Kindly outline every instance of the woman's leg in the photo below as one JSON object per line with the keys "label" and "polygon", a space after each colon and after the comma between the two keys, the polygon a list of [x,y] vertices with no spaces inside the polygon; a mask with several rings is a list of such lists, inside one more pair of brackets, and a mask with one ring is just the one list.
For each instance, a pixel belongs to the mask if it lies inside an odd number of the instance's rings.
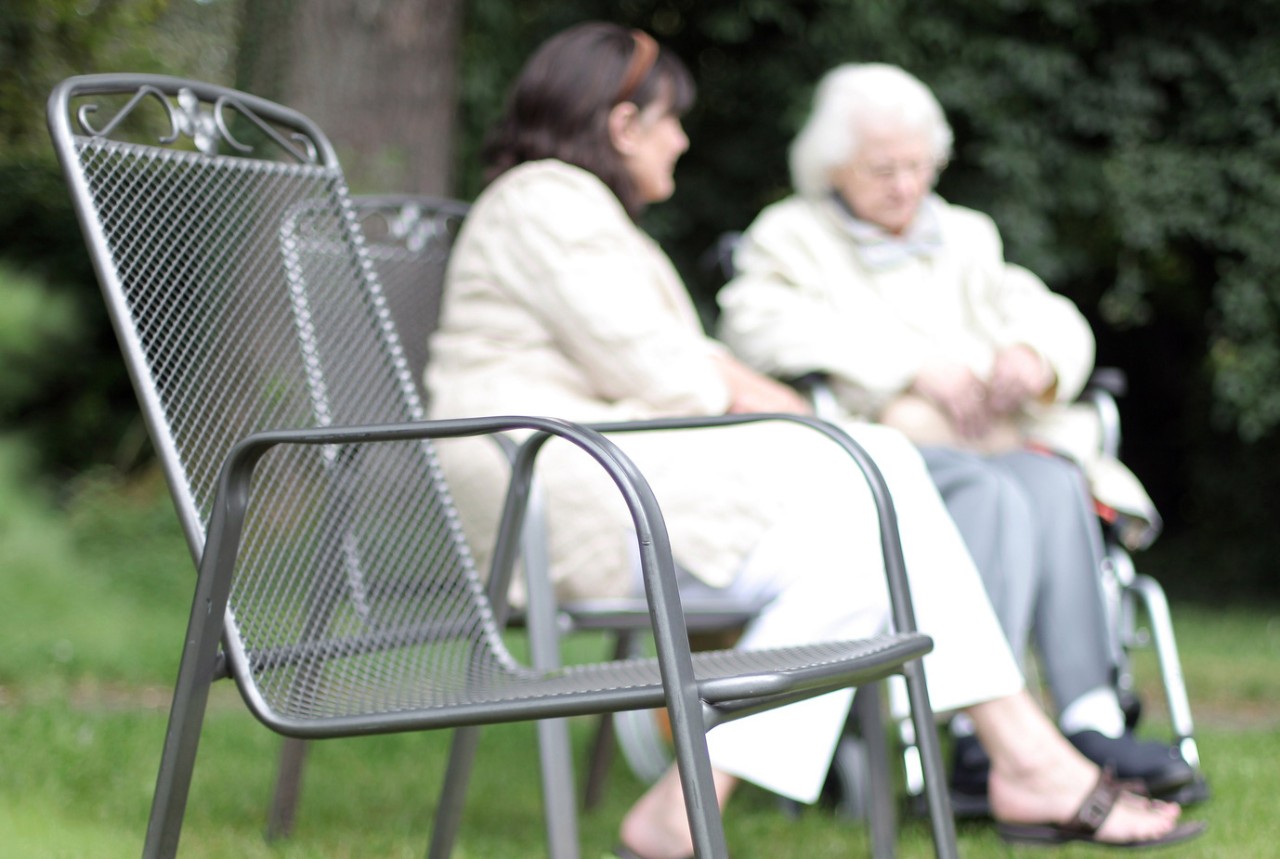
{"label": "woman's leg", "polygon": [[[1026,692],[975,706],[968,711],[991,758],[990,795],[994,818],[1004,823],[1068,823],[1099,780],[1099,768],[1081,755],[1060,735]],[[1096,835],[1099,841],[1120,843],[1158,839],[1174,830],[1181,810],[1176,804],[1147,800],[1127,793],[1104,820]]]}
{"label": "woman's leg", "polygon": [[1030,504],[1040,586],[1035,605],[1033,633],[1051,695],[1060,712],[1085,694],[1111,687],[1115,665],[1114,633],[1108,619],[1101,578],[1103,555],[1102,538],[1082,474],[1074,464],[1055,456],[1027,451],[1005,454],[992,460],[992,465],[1021,487]]}
{"label": "woman's leg", "polygon": [[923,447],[920,451],[932,478],[973,559],[1015,658],[1022,667],[1029,646],[1037,597],[1040,588],[1035,523],[1032,502],[1017,480],[982,455],[950,448]]}
{"label": "woman's leg", "polygon": [[1103,557],[1102,536],[1082,474],[1074,464],[1058,457],[1028,451],[1001,456],[994,465],[1019,483],[1033,503],[1042,585],[1036,604],[1034,633],[1046,682],[1057,707],[1061,731],[1094,762],[1111,764],[1120,778],[1141,780],[1153,794],[1165,794],[1193,781],[1196,773],[1174,745],[1136,738],[1127,728],[1113,680],[1117,646],[1114,627],[1109,623],[1101,579]]}

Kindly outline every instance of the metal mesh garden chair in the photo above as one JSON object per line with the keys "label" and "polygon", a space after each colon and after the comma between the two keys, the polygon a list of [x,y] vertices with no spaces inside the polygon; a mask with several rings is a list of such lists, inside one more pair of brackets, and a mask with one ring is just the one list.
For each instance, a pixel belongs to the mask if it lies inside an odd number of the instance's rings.
{"label": "metal mesh garden chair", "polygon": [[[247,707],[267,727],[286,736],[315,739],[457,727],[653,707],[668,708],[697,856],[724,857],[725,845],[703,733],[722,721],[899,672],[905,672],[922,728],[933,729],[919,659],[932,645],[914,626],[891,502],[874,464],[848,437],[817,420],[795,419],[842,446],[864,473],[878,502],[896,634],[775,651],[690,653],[662,514],[641,474],[602,432],[551,418],[513,417],[426,421],[330,142],[307,117],[257,97],[198,82],[145,74],[72,77],[57,87],[49,100],[49,126],[116,332],[197,567],[192,605],[148,827],[144,857],[176,855],[210,687],[220,677],[233,677]],[[505,602],[536,455],[549,436],[564,438],[589,453],[618,485],[634,523],[658,655],[654,659],[596,663],[546,671],[520,662],[503,641]],[[475,569],[430,440],[518,430],[532,432],[516,455],[491,570]],[[939,855],[954,855],[954,836],[942,779],[935,778],[935,839]],[[447,855],[459,807],[446,796],[438,805],[432,852]],[[673,427],[766,420],[758,416],[662,423]],[[936,740],[925,745],[935,774],[942,774]]]}

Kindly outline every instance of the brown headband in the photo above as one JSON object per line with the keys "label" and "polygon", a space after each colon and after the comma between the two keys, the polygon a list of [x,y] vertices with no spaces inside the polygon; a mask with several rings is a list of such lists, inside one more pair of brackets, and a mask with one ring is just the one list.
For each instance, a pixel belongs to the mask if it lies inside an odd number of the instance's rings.
{"label": "brown headband", "polygon": [[651,36],[640,30],[631,30],[635,47],[614,103],[620,103],[629,101],[654,66],[659,50],[657,43]]}

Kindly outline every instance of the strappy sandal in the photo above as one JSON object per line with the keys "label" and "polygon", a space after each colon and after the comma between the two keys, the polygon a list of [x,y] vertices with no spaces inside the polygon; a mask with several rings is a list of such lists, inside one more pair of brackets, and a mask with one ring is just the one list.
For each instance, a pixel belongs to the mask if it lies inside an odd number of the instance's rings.
{"label": "strappy sandal", "polygon": [[1157,838],[1118,842],[1101,841],[1097,837],[1097,833],[1120,798],[1131,791],[1130,785],[1116,780],[1109,770],[1103,769],[1097,783],[1070,821],[1064,824],[1043,823],[1039,824],[997,823],[997,833],[1004,840],[1011,843],[1035,845],[1060,845],[1073,842],[1081,842],[1126,849],[1159,847],[1186,841],[1201,834],[1206,827],[1203,821],[1181,823],[1168,833]]}

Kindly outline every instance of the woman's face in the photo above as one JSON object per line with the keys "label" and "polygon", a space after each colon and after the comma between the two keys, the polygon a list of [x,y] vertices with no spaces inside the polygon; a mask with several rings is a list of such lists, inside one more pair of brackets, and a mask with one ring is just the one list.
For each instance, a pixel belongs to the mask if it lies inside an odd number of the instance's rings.
{"label": "woman's face", "polygon": [[923,200],[930,192],[936,179],[937,167],[928,138],[923,132],[909,130],[893,125],[876,125],[863,130],[859,148],[853,157],[832,174],[833,185],[858,217],[881,227],[892,234],[901,234],[910,226]]}
{"label": "woman's face", "polygon": [[647,204],[659,202],[668,199],[675,190],[674,169],[680,156],[687,150],[689,142],[678,116],[672,114],[668,100],[661,98],[640,111],[630,104],[619,105],[613,110],[621,111],[614,137],[614,142],[642,201]]}

